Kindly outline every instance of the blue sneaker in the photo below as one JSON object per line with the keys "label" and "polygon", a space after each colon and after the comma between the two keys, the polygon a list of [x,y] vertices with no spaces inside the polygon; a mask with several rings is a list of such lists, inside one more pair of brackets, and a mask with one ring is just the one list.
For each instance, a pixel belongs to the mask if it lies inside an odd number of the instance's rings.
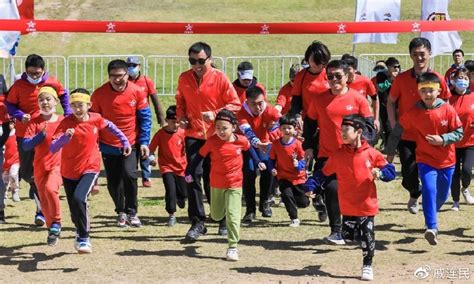
{"label": "blue sneaker", "polygon": [[39,227],[43,227],[46,222],[45,218],[42,212],[40,210],[38,213],[37,211],[35,216],[34,223]]}
{"label": "blue sneaker", "polygon": [[327,244],[338,245],[344,245],[345,243],[345,242],[340,233],[333,232],[328,236],[324,238],[324,240]]}
{"label": "blue sneaker", "polygon": [[56,223],[54,223],[49,230],[47,240],[48,245],[53,246],[57,245],[58,241],[59,241],[61,229],[61,225]]}
{"label": "blue sneaker", "polygon": [[77,238],[77,242],[78,244],[77,248],[76,248],[79,254],[90,254],[92,251],[92,246],[90,242],[90,238]]}

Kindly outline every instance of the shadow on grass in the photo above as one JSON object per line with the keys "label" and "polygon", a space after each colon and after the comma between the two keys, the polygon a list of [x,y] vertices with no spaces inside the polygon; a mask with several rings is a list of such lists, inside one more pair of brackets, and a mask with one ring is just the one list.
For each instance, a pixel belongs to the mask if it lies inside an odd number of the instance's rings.
{"label": "shadow on grass", "polygon": [[457,252],[451,252],[447,254],[462,256],[474,256],[474,250],[469,250],[471,251]]}
{"label": "shadow on grass", "polygon": [[200,255],[197,251],[198,246],[187,246],[180,250],[166,250],[154,251],[136,250],[132,249],[127,251],[115,253],[120,256],[173,256],[180,257],[185,256],[193,258],[204,259],[209,259],[222,260],[225,258],[221,257],[208,256]]}
{"label": "shadow on grass", "polygon": [[321,270],[321,265],[315,265],[313,266],[307,266],[301,269],[287,270],[282,269],[282,270],[269,267],[256,266],[254,267],[245,267],[231,268],[231,270],[235,270],[239,273],[252,274],[258,273],[265,274],[277,275],[298,277],[307,276],[318,276],[334,278],[339,279],[358,279],[358,277],[352,276],[344,276],[334,275],[330,273]]}
{"label": "shadow on grass", "polygon": [[421,254],[429,252],[426,250],[421,250],[405,249],[395,249],[398,251],[402,252],[406,252],[410,254]]}
{"label": "shadow on grass", "polygon": [[53,271],[59,271],[65,273],[78,271],[78,268],[65,268],[43,269],[38,268],[38,264],[47,261],[67,255],[72,253],[62,252],[50,255],[43,253],[29,253],[19,252],[16,250],[20,250],[26,247],[35,246],[44,246],[44,243],[33,243],[35,244],[30,244],[12,247],[4,247],[0,248],[0,266],[5,265],[18,266],[18,270],[21,272]]}

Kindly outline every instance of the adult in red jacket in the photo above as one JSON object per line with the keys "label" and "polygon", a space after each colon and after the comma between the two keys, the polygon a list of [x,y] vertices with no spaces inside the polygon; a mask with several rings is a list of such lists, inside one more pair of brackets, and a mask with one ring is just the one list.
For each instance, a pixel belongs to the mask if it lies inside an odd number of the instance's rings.
{"label": "adult in red jacket", "polygon": [[[207,43],[197,42],[190,47],[188,52],[191,69],[182,73],[179,78],[176,95],[177,119],[185,129],[185,146],[188,163],[196,156],[205,142],[214,132],[214,120],[216,115],[221,109],[225,108],[235,113],[240,109],[240,102],[236,92],[230,81],[223,72],[211,66],[211,48]],[[203,177],[205,191],[209,201],[209,181],[210,163],[208,157],[193,170],[194,181],[188,184],[188,215],[192,225],[186,235],[186,241],[195,242],[199,237],[207,232],[204,222],[206,217],[202,197],[201,177]]]}

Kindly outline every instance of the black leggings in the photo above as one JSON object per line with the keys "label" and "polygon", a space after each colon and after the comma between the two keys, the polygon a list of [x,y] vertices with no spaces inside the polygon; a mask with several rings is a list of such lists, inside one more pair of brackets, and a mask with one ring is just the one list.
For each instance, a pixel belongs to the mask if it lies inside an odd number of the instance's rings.
{"label": "black leggings", "polygon": [[456,148],[456,163],[452,181],[451,188],[451,195],[454,202],[459,202],[460,198],[460,186],[462,185],[463,188],[468,188],[471,182],[472,174],[471,172],[474,164],[474,147],[468,147],[464,148]]}
{"label": "black leggings", "polygon": [[[327,178],[325,188],[322,192],[322,196],[324,201],[326,205],[330,228],[331,228],[331,233],[341,233],[341,218],[339,205],[338,198],[338,190],[337,192],[338,185],[336,175],[332,175]],[[315,162],[314,171],[321,170],[324,166],[328,158],[318,158]]]}
{"label": "black leggings", "polygon": [[187,196],[186,182],[183,176],[178,176],[171,172],[162,174],[162,177],[165,189],[165,195],[166,211],[170,214],[176,213],[176,208],[177,200],[181,199],[185,199]]}
{"label": "black leggings", "polygon": [[375,249],[374,216],[343,216],[342,235],[344,239],[349,240],[356,241],[360,241],[361,248],[363,253],[363,265],[372,265],[372,260],[374,255]]}
{"label": "black leggings", "polygon": [[410,198],[417,198],[421,196],[421,190],[419,184],[418,168],[416,162],[416,156],[415,152],[416,148],[416,143],[412,141],[404,140],[400,140],[398,147],[400,159],[402,176],[402,185],[410,194]]}

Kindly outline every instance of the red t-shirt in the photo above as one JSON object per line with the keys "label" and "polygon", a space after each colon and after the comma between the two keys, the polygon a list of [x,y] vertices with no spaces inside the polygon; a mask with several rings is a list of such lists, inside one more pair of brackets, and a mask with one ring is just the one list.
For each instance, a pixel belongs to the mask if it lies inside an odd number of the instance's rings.
{"label": "red t-shirt", "polygon": [[387,162],[379,151],[369,146],[364,140],[362,146],[356,150],[346,145],[331,154],[322,170],[324,175],[329,176],[336,173],[338,185],[338,201],[341,214],[347,216],[373,216],[377,214],[379,210],[377,198],[376,186],[372,172],[373,168],[382,168],[387,165]]}
{"label": "red t-shirt", "polygon": [[318,121],[319,133],[319,146],[318,157],[327,157],[333,152],[340,148],[342,144],[341,127],[343,117],[352,114],[358,114],[365,118],[373,116],[369,107],[367,100],[356,91],[350,88],[348,92],[342,95],[333,95],[329,90],[317,97],[316,97],[307,114],[309,118]]}
{"label": "red t-shirt", "polygon": [[63,119],[57,129],[53,137],[55,139],[61,136],[70,128],[74,128],[74,134],[69,142],[62,147],[61,162],[61,175],[68,179],[76,180],[86,173],[100,173],[100,164],[101,158],[98,145],[99,132],[103,132],[108,130],[100,131],[107,127],[106,121],[100,114],[94,113],[89,113],[90,117],[87,121],[78,121],[75,116],[71,115]]}
{"label": "red t-shirt", "polygon": [[[17,80],[11,87],[8,94],[6,101],[12,104],[17,106],[19,110],[20,110],[26,114],[30,114],[32,119],[40,115],[40,111],[37,97],[40,89],[44,86],[50,86],[54,88],[59,96],[63,96],[65,92],[64,88],[58,80],[53,77],[49,76],[46,81],[40,84],[36,85],[30,83],[26,80],[22,79]],[[16,128],[17,137],[24,137],[25,132],[27,124],[17,120],[15,128]]]}
{"label": "red t-shirt", "polygon": [[375,87],[373,83],[370,79],[366,77],[361,75],[355,74],[354,81],[350,82],[347,83],[348,87],[353,89],[359,92],[359,94],[363,96],[365,98],[367,98],[367,96],[372,96],[376,95],[377,92]]}
{"label": "red t-shirt", "polygon": [[472,92],[462,95],[457,95],[453,94],[449,100],[449,103],[453,106],[457,113],[463,125],[463,136],[462,140],[455,144],[455,148],[463,148],[467,147],[474,146],[474,130],[471,126],[474,122],[474,94]]}
{"label": "red t-shirt", "polygon": [[302,147],[302,143],[297,139],[293,139],[290,143],[286,145],[282,143],[281,139],[274,142],[272,145],[270,152],[270,159],[276,160],[275,168],[277,169],[277,179],[290,181],[294,185],[304,184],[306,181],[306,171],[304,170],[298,171],[293,164],[293,160],[295,157],[298,161],[304,158],[304,152]]}
{"label": "red t-shirt", "polygon": [[303,119],[307,113],[314,98],[323,93],[329,89],[328,81],[325,68],[318,74],[314,74],[310,73],[306,68],[297,73],[294,80],[293,87],[291,92],[292,96],[302,96],[302,111]]}
{"label": "red t-shirt", "polygon": [[203,140],[210,136],[215,132],[214,123],[202,121],[202,112],[212,111],[216,115],[221,109],[225,108],[235,113],[241,108],[241,103],[234,88],[224,72],[214,68],[210,68],[202,77],[199,85],[198,85],[194,71],[191,69],[181,74],[178,81],[178,85],[176,95],[177,118],[178,120],[184,117],[188,118],[189,124],[185,131],[185,136]]}
{"label": "red t-shirt", "polygon": [[[139,110],[145,109],[148,105],[147,97],[145,95],[138,86],[132,83],[127,84],[126,89],[122,92],[117,92],[112,88],[110,83],[106,83],[96,90],[95,90],[91,98],[91,111],[99,113],[104,118],[112,122],[122,131],[129,141],[132,146],[136,143],[136,139],[138,134],[137,128],[138,128],[136,112]],[[100,142],[115,147],[123,147],[119,139],[111,133],[107,131],[100,132]]]}
{"label": "red t-shirt", "polygon": [[61,162],[61,151],[56,152],[54,154],[50,152],[50,147],[52,142],[52,138],[56,130],[60,123],[64,119],[63,115],[58,117],[57,121],[53,122],[49,121],[47,123],[41,115],[29,121],[26,129],[24,138],[30,138],[35,136],[42,131],[46,124],[46,135],[43,141],[35,147],[35,154],[33,163],[34,171],[34,176],[42,176],[53,169],[60,166]]}
{"label": "red t-shirt", "polygon": [[211,163],[210,182],[211,187],[221,189],[238,188],[242,188],[243,176],[242,170],[243,164],[243,160],[242,151],[246,151],[251,147],[249,142],[246,137],[239,135],[235,135],[237,139],[233,142],[228,142],[224,141],[214,134],[205,143],[199,150],[199,154],[204,157],[210,154]]}
{"label": "red t-shirt", "polygon": [[292,94],[291,95],[293,86],[288,82],[280,89],[278,95],[276,99],[276,103],[274,104],[282,106],[282,109],[281,114],[284,115],[288,113],[291,108]]}
{"label": "red t-shirt", "polygon": [[148,104],[149,102],[149,95],[157,94],[156,93],[155,85],[153,82],[149,77],[142,75],[138,76],[135,81],[130,78],[129,80],[138,86],[142,92],[144,92],[148,100]]}
{"label": "red t-shirt", "polygon": [[272,139],[270,139],[269,129],[273,123],[278,121],[281,115],[274,107],[267,103],[264,111],[260,115],[255,117],[251,112],[246,103],[244,103],[241,110],[238,112],[237,117],[239,125],[249,124],[252,129],[261,142],[268,142]]}
{"label": "red t-shirt", "polygon": [[[416,104],[420,99],[418,91],[418,84],[416,83],[416,79],[415,74],[413,69],[410,69],[403,72],[396,77],[392,83],[390,91],[390,96],[394,101],[398,101],[398,117],[402,116]],[[438,76],[441,82],[441,92],[439,98],[446,100],[451,96],[450,92],[443,77],[437,73],[433,72]],[[409,131],[404,131],[402,135],[402,140],[415,141],[416,134]]]}
{"label": "red t-shirt", "polygon": [[[237,81],[232,84],[235,89],[241,103],[242,105],[246,100],[246,90],[249,88],[244,88],[240,86],[236,82],[238,82],[238,79]],[[255,86],[256,87],[260,88],[263,92],[263,94],[266,101],[267,99],[267,97],[265,88],[261,83],[257,82]]]}
{"label": "red t-shirt", "polygon": [[10,170],[11,166],[15,164],[19,164],[20,163],[19,158],[19,153],[18,151],[16,138],[14,129],[10,132],[10,136],[7,139],[5,143],[5,151],[4,156],[3,171],[7,171]]}
{"label": "red t-shirt", "polygon": [[163,128],[162,128],[156,132],[151,141],[150,146],[150,153],[154,153],[158,147],[158,162],[161,174],[168,173],[173,173],[179,176],[184,176],[187,164],[185,152],[185,140],[184,131],[182,128],[178,128],[177,132],[172,133],[168,132]]}
{"label": "red t-shirt", "polygon": [[409,111],[404,114],[400,119],[400,123],[404,130],[409,130],[416,134],[415,138],[416,146],[416,162],[426,164],[437,169],[443,169],[454,165],[456,160],[455,153],[455,145],[451,144],[446,146],[437,146],[429,144],[424,137],[427,135],[442,135],[453,131],[463,126],[454,108],[446,102],[439,107],[434,109],[426,109],[419,104],[417,104]]}
{"label": "red t-shirt", "polygon": [[6,98],[6,94],[1,94],[0,92],[0,124],[5,122],[9,121],[9,117],[7,109],[5,103]]}

